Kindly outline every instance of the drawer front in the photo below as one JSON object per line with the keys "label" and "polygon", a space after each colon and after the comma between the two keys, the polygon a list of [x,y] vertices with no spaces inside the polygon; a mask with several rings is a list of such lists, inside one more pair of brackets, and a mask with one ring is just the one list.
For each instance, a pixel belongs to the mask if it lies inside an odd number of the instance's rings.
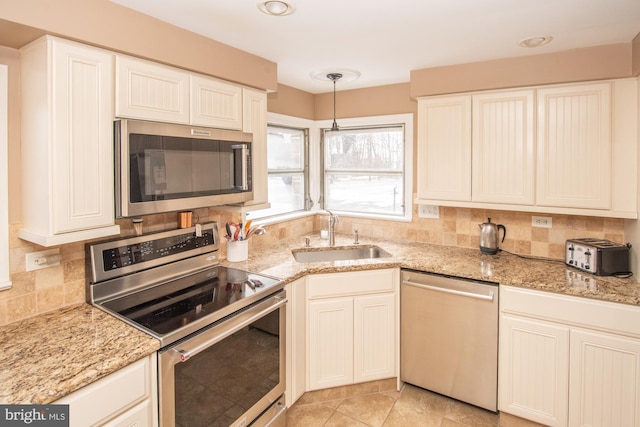
{"label": "drawer front", "polygon": [[149,397],[151,393],[150,357],[147,357],[124,368],[73,393],[59,400],[55,404],[70,404],[70,418],[71,426],[83,427],[96,425],[110,419],[139,402]]}
{"label": "drawer front", "polygon": [[308,278],[308,298],[311,299],[341,296],[352,296],[354,295],[395,291],[396,287],[397,276],[394,269],[385,269],[383,270],[370,270],[341,273],[334,273],[311,275]]}
{"label": "drawer front", "polygon": [[504,313],[510,313],[578,326],[640,338],[640,307],[625,304],[594,300],[587,298],[570,296],[506,286],[500,286],[500,310]]}

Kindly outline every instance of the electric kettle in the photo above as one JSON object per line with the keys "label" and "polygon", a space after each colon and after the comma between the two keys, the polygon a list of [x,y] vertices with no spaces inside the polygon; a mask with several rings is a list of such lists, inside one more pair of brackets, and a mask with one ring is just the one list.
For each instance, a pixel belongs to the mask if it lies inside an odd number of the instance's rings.
{"label": "electric kettle", "polygon": [[496,254],[499,249],[499,231],[501,228],[503,232],[502,241],[503,243],[506,236],[506,229],[504,225],[500,224],[496,224],[491,222],[491,218],[488,218],[488,222],[479,224],[481,230],[480,235],[480,248],[482,253],[491,254]]}

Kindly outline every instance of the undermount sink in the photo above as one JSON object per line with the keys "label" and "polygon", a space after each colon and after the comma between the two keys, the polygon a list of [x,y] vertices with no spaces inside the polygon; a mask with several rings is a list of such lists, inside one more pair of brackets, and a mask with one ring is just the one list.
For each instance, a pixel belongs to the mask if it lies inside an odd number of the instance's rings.
{"label": "undermount sink", "polygon": [[291,250],[296,261],[301,263],[320,262],[347,260],[353,260],[370,259],[391,257],[391,254],[377,246],[373,245],[364,245],[356,247],[332,247],[310,248],[306,248]]}

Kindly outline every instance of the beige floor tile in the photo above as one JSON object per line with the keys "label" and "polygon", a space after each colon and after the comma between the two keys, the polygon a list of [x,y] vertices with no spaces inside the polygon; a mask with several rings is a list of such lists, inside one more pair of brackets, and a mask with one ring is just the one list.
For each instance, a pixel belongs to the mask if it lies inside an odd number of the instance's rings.
{"label": "beige floor tile", "polygon": [[382,427],[404,427],[408,426],[433,427],[440,427],[443,419],[442,415],[432,412],[427,411],[422,407],[416,406],[409,402],[398,400],[393,407]]}
{"label": "beige floor tile", "polygon": [[324,426],[331,416],[335,411],[334,408],[321,404],[300,405],[296,404],[287,410],[287,427],[316,427]]}
{"label": "beige floor tile", "polygon": [[382,426],[395,402],[393,398],[380,393],[351,397],[346,399],[338,406],[337,411],[374,427]]}
{"label": "beige floor tile", "polygon": [[327,427],[369,427],[368,424],[363,423],[353,418],[341,413],[336,411],[329,419],[324,426]]}

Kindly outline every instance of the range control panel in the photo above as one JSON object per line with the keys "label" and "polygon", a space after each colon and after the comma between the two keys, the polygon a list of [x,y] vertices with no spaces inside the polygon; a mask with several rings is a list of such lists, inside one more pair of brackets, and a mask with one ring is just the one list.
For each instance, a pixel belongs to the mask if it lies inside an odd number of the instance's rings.
{"label": "range control panel", "polygon": [[571,239],[566,241],[565,250],[565,263],[584,271],[598,275],[610,275],[629,272],[629,246],[616,243],[605,239],[589,238],[583,238],[581,239]]}

